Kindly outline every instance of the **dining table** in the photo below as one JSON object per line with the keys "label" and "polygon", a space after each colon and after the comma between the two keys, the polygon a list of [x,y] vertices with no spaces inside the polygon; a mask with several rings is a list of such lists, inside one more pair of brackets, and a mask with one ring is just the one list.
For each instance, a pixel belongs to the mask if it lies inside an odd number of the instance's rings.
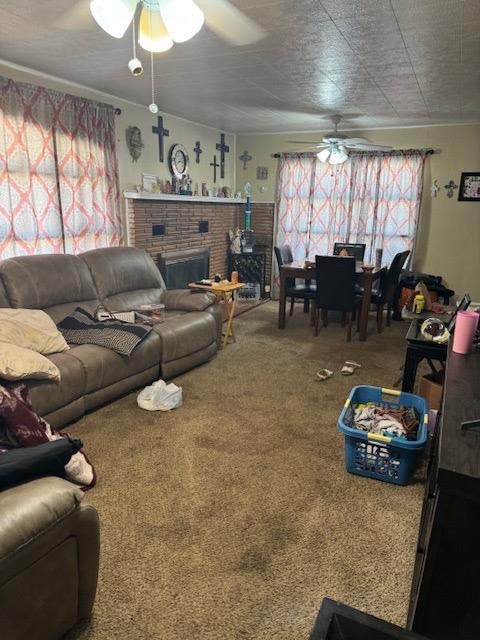
{"label": "dining table", "polygon": [[[313,262],[304,261],[285,264],[280,267],[280,286],[279,301],[278,324],[278,329],[284,329],[286,325],[286,288],[288,279],[315,280],[315,276],[316,268]],[[359,326],[359,341],[366,341],[367,335],[369,312],[371,301],[371,296],[374,282],[378,280],[385,271],[386,267],[364,269],[363,264],[357,261],[356,266],[356,283],[363,288],[362,304],[361,306]]]}

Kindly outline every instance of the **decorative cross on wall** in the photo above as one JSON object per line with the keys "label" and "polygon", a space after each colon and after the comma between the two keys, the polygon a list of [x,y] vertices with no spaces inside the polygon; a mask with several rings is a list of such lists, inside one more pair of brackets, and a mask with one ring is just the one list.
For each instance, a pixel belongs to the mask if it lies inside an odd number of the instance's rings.
{"label": "decorative cross on wall", "polygon": [[457,189],[458,187],[453,180],[450,180],[444,187],[446,190],[446,195],[448,198],[452,198],[454,194],[454,189]]}
{"label": "decorative cross on wall", "polygon": [[217,161],[216,155],[213,156],[213,162],[209,165],[213,167],[213,173],[214,177],[213,179],[214,183],[216,183],[217,177],[217,167],[221,166]]}
{"label": "decorative cross on wall", "polygon": [[152,126],[152,132],[158,135],[159,153],[159,161],[162,162],[164,161],[164,137],[169,137],[169,131],[163,127],[163,117],[158,116],[158,122],[157,126]]}
{"label": "decorative cross on wall", "polygon": [[193,150],[196,155],[196,163],[198,164],[200,161],[200,155],[203,151],[200,146],[200,141],[197,141]]}
{"label": "decorative cross on wall", "polygon": [[239,156],[239,158],[243,163],[243,170],[246,170],[247,168],[247,161],[248,163],[251,159],[252,161],[252,156],[248,154],[248,152],[249,151],[245,150],[242,155]]}
{"label": "decorative cross on wall", "polygon": [[229,146],[225,144],[225,133],[220,134],[221,142],[216,144],[216,149],[220,151],[220,177],[223,178],[225,177],[225,153],[229,153]]}

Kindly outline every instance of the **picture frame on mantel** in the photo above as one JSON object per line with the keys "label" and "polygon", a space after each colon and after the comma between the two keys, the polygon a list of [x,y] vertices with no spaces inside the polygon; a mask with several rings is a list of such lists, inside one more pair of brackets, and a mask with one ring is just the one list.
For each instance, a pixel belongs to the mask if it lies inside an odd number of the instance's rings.
{"label": "picture frame on mantel", "polygon": [[143,191],[151,193],[158,191],[158,176],[151,174],[142,174],[142,187]]}
{"label": "picture frame on mantel", "polygon": [[480,171],[476,172],[462,172],[458,196],[458,201],[473,202],[480,202]]}

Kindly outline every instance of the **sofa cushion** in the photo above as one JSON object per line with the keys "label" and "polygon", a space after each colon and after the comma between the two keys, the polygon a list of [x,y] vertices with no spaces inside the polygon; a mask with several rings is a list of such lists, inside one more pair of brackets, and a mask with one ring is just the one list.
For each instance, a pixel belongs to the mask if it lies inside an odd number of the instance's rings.
{"label": "sofa cushion", "polygon": [[215,318],[211,314],[203,312],[191,312],[184,315],[165,320],[165,322],[154,325],[153,330],[159,335],[161,342],[161,362],[163,363],[175,360],[191,354],[206,347],[217,340],[217,331]]}
{"label": "sofa cushion", "polygon": [[112,312],[130,310],[143,304],[154,303],[159,303],[165,287],[162,277],[152,258],[144,251],[131,247],[115,247],[111,248],[99,249],[86,252],[80,256],[88,266],[94,281],[100,298],[107,309]]}
{"label": "sofa cushion", "polygon": [[94,283],[87,266],[83,260],[76,256],[70,255],[57,254],[53,255],[26,256],[11,258],[0,262],[0,275],[12,307],[16,308],[41,309],[45,311],[57,322],[67,315],[80,304],[89,311],[94,312],[99,303]]}
{"label": "sofa cushion", "polygon": [[65,406],[84,395],[86,378],[83,366],[79,360],[71,356],[73,349],[71,349],[67,352],[53,354],[47,357],[60,369],[61,382],[57,383],[45,380],[41,381],[29,381],[28,383],[30,400],[34,409],[39,415],[44,416],[60,408]]}
{"label": "sofa cushion", "polygon": [[130,357],[123,356],[107,348],[88,344],[72,347],[69,354],[79,362],[85,371],[85,394],[90,393],[106,387],[159,364],[160,354],[160,341],[157,335],[152,331],[135,349]]}
{"label": "sofa cushion", "polygon": [[2,281],[0,279],[0,308],[6,307],[10,307],[10,303],[8,299],[6,291]]}

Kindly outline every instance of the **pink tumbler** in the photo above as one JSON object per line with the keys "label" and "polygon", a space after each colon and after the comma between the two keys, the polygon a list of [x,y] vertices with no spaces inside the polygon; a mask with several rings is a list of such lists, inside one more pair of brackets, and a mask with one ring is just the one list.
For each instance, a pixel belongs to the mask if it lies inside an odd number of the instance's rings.
{"label": "pink tumbler", "polygon": [[473,344],[473,340],[479,321],[479,314],[472,311],[459,311],[457,314],[454,333],[453,344],[453,351],[460,354],[466,354],[470,353]]}

